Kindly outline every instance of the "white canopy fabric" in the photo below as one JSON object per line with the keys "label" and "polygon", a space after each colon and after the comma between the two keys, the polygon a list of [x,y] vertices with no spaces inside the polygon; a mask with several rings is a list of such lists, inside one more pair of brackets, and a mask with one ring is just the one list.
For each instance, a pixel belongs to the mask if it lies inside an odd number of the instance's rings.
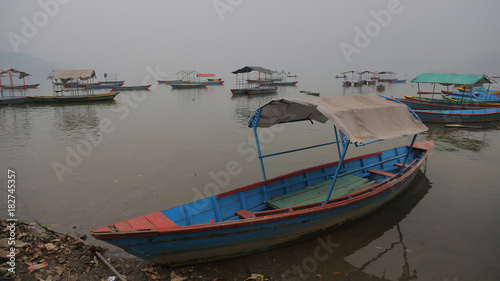
{"label": "white canopy fabric", "polygon": [[285,98],[273,100],[261,107],[261,111],[257,127],[270,127],[276,124],[304,120],[314,120],[323,123],[329,120],[341,130],[352,143],[365,143],[376,140],[381,140],[394,138],[402,136],[418,134],[429,129],[411,113],[406,105],[385,99],[376,95],[370,94],[333,97],[315,97],[303,99],[293,98]]}
{"label": "white canopy fabric", "polygon": [[52,78],[56,80],[60,80],[65,83],[71,80],[86,80],[97,77],[96,76],[95,71],[92,69],[88,70],[54,70],[49,78]]}

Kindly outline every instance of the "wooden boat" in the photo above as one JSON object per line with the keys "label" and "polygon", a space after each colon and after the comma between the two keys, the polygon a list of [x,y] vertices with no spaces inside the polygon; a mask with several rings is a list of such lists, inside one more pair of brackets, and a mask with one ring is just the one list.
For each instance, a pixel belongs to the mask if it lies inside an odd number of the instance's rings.
{"label": "wooden boat", "polygon": [[[214,77],[216,77],[216,75],[211,73],[200,73],[196,74],[197,79],[198,78],[202,77],[206,78],[206,81],[199,82],[208,85],[223,85],[224,81],[220,78],[213,78]],[[211,78],[207,78],[209,77],[213,77]]]}
{"label": "wooden boat", "polygon": [[111,93],[107,93],[88,95],[78,95],[56,96],[28,96],[30,102],[37,103],[73,103],[88,102],[105,101],[109,101],[114,99],[120,92],[115,92]]}
{"label": "wooden boat", "polygon": [[202,88],[206,88],[207,86],[207,84],[199,83],[195,83],[191,82],[191,83],[186,84],[178,83],[180,84],[176,84],[174,83],[169,85],[173,88],[171,89],[185,89]]}
{"label": "wooden boat", "polygon": [[24,102],[28,101],[28,97],[24,96],[22,97],[4,97],[0,98],[0,105],[16,105],[26,103]]}
{"label": "wooden boat", "polygon": [[406,80],[404,79],[389,79],[388,82],[391,83],[406,83]]}
{"label": "wooden boat", "polygon": [[477,91],[487,93],[489,94],[500,95],[500,91],[496,90],[488,89],[480,87],[475,87],[474,89]]}
{"label": "wooden boat", "polygon": [[417,97],[405,95],[404,98],[395,98],[404,103],[413,109],[439,110],[467,109],[479,109],[495,107],[500,107],[500,104],[485,103],[464,101],[455,100],[447,99],[436,99],[420,97]]}
{"label": "wooden boat", "polygon": [[385,91],[385,86],[380,84],[381,85],[377,85],[376,88],[376,90],[379,92]]}
{"label": "wooden boat", "polygon": [[21,85],[0,85],[2,88],[7,89],[23,89],[32,88],[36,88],[41,84],[39,83],[35,84],[31,84]]}
{"label": "wooden boat", "polygon": [[489,122],[500,121],[500,108],[486,108],[484,109],[471,109],[449,110],[413,110],[425,124],[425,122],[432,123],[472,123]]}
{"label": "wooden boat", "polygon": [[230,89],[230,91],[231,91],[233,95],[239,95],[248,94],[247,89]]}
{"label": "wooden boat", "polygon": [[123,85],[125,83],[120,83],[116,84],[100,84],[86,85],[85,88],[90,89],[104,89],[114,87],[119,87]]}
{"label": "wooden boat", "polygon": [[308,91],[304,91],[302,90],[299,92],[302,93],[309,95],[315,96],[319,96],[320,94],[320,93]]}
{"label": "wooden boat", "polygon": [[137,86],[108,86],[114,91],[131,90],[147,90],[152,86],[150,85],[139,85]]}
{"label": "wooden boat", "polygon": [[347,76],[345,75],[337,75],[334,77],[338,79],[339,78],[347,78]]}
{"label": "wooden boat", "polygon": [[[236,74],[236,88],[230,89],[233,95],[250,94],[248,95],[265,94],[273,94],[277,93],[277,86],[269,86],[265,84],[259,84],[262,82],[273,82],[280,81],[280,78],[268,79],[268,75],[273,75],[274,71],[262,67],[252,66],[246,66],[231,73]],[[247,79],[252,71],[256,71],[258,75],[257,79]],[[254,87],[255,82],[259,86]]]}
{"label": "wooden boat", "polygon": [[500,103],[500,96],[488,94],[483,92],[466,92],[448,91],[442,90],[442,93],[448,96],[456,97],[458,99],[473,100],[485,102],[496,103]]}
{"label": "wooden boat", "polygon": [[264,88],[258,87],[254,87],[256,88],[247,88],[246,90],[248,95],[263,94],[273,94],[277,93],[277,91],[278,87],[268,87]]}
{"label": "wooden boat", "polygon": [[291,82],[283,81],[274,81],[268,82],[263,81],[259,82],[260,85],[271,86],[294,86],[299,82],[297,81],[289,81]]}
{"label": "wooden boat", "polygon": [[[374,212],[399,196],[412,182],[434,146],[434,141],[414,142],[417,134],[428,129],[409,110],[407,106],[372,95],[354,95],[335,97],[312,97],[307,99],[285,98],[273,100],[256,110],[249,123],[254,132],[257,144],[257,150],[264,180],[232,190],[97,229],[90,233],[93,237],[117,246],[138,257],[171,266],[177,266],[233,257],[264,250],[277,245],[297,240],[313,233],[357,219]],[[265,155],[260,151],[258,129],[281,123],[312,120],[323,123],[332,121],[337,141]],[[292,172],[275,178],[267,179],[263,163],[263,158],[334,144],[334,150],[339,152],[339,161],[324,164]],[[344,158],[351,143],[357,146],[363,146],[373,142],[413,134],[411,144],[348,159]]]}

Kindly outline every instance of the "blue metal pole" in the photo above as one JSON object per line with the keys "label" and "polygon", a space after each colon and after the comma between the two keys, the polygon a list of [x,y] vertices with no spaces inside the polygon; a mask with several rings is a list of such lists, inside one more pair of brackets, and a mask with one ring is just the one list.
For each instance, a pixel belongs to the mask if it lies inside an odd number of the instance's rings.
{"label": "blue metal pole", "polygon": [[263,179],[266,180],[268,180],[267,179],[264,166],[263,159],[261,152],[258,136],[257,130],[257,126],[255,126],[253,127],[256,144],[256,145],[258,152],[260,162],[262,174],[263,174]]}
{"label": "blue metal pole", "polygon": [[401,167],[398,172],[397,176],[400,176],[402,173],[404,169],[409,156],[412,151],[415,140],[416,140],[417,134],[415,134],[413,138],[407,154],[406,155]]}
{"label": "blue metal pole", "polygon": [[347,150],[349,146],[349,142],[347,140],[345,143],[344,141],[343,148],[344,148],[338,164],[334,175],[333,178],[332,183],[327,196],[325,200],[325,204],[328,204],[328,202],[330,198],[332,192],[341,167],[346,154]]}

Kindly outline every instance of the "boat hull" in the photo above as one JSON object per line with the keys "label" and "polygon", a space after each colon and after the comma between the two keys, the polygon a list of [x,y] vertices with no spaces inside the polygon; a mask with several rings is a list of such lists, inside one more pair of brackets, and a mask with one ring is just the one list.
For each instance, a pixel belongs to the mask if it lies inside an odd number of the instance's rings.
{"label": "boat hull", "polygon": [[418,115],[422,122],[426,123],[471,123],[492,122],[500,120],[500,108],[490,108],[486,109],[473,109],[451,110],[413,110]]}
{"label": "boat hull", "polygon": [[11,98],[0,98],[0,105],[7,105],[22,104],[28,101],[28,97],[13,97]]}
{"label": "boat hull", "polygon": [[402,102],[407,105],[413,109],[434,110],[449,110],[472,109],[481,109],[495,107],[499,107],[500,105],[489,104],[479,103],[468,103],[466,102],[462,103],[457,101],[438,99],[433,99],[421,98],[409,96],[405,96],[405,98],[396,98],[397,100]]}
{"label": "boat hull", "polygon": [[207,84],[197,83],[191,83],[187,84],[171,84],[169,85],[173,88],[171,89],[185,89],[202,88],[206,88]]}
{"label": "boat hull", "polygon": [[108,86],[114,91],[131,90],[148,90],[151,85],[143,85],[139,86]]}
{"label": "boat hull", "polygon": [[86,96],[28,96],[30,102],[37,103],[70,103],[89,102],[102,101],[113,100],[119,92],[109,93],[98,94]]}
{"label": "boat hull", "polygon": [[[244,218],[233,217],[235,211],[244,206],[251,207],[262,203],[262,199],[267,200],[264,191],[266,187],[270,198],[274,198],[278,189],[284,189],[283,184],[288,183],[309,185],[311,181],[320,181],[331,176],[338,162],[331,163],[302,170],[206,198],[170,209],[96,230],[91,234],[96,238],[115,245],[136,256],[171,266],[178,266],[228,258],[265,250],[275,246],[294,241],[315,233],[362,217],[375,211],[394,199],[410,185],[434,145],[433,140],[415,144],[412,156],[408,163],[412,163],[401,177],[381,181],[374,186],[330,200],[329,204],[316,203],[283,209],[253,212],[251,216]],[[401,153],[396,155],[404,158],[404,152],[409,149],[404,146],[383,152],[357,157],[344,161],[346,168],[354,168],[384,157],[394,157],[395,150]],[[183,226],[183,221],[174,219],[178,212],[186,211],[188,215],[187,220],[196,221],[195,212],[202,214],[208,213],[214,205],[214,209],[216,222],[206,217],[207,223]],[[155,230],[141,229],[141,223],[161,225]],[[218,217],[226,218],[222,221],[218,221]],[[165,221],[164,216],[172,218]],[[360,169],[357,173],[364,172]]]}

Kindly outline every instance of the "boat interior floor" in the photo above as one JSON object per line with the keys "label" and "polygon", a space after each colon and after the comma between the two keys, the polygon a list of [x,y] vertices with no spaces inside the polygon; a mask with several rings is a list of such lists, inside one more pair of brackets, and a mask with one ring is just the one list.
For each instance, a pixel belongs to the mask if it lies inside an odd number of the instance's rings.
{"label": "boat interior floor", "polygon": [[[297,191],[280,196],[274,198],[265,202],[265,204],[274,209],[279,209],[288,208],[320,202],[325,200],[333,180],[330,179],[311,186],[306,187]],[[377,184],[376,182],[365,178],[349,174],[337,178],[334,188],[330,197],[330,199],[338,198],[350,194],[366,189]]]}

